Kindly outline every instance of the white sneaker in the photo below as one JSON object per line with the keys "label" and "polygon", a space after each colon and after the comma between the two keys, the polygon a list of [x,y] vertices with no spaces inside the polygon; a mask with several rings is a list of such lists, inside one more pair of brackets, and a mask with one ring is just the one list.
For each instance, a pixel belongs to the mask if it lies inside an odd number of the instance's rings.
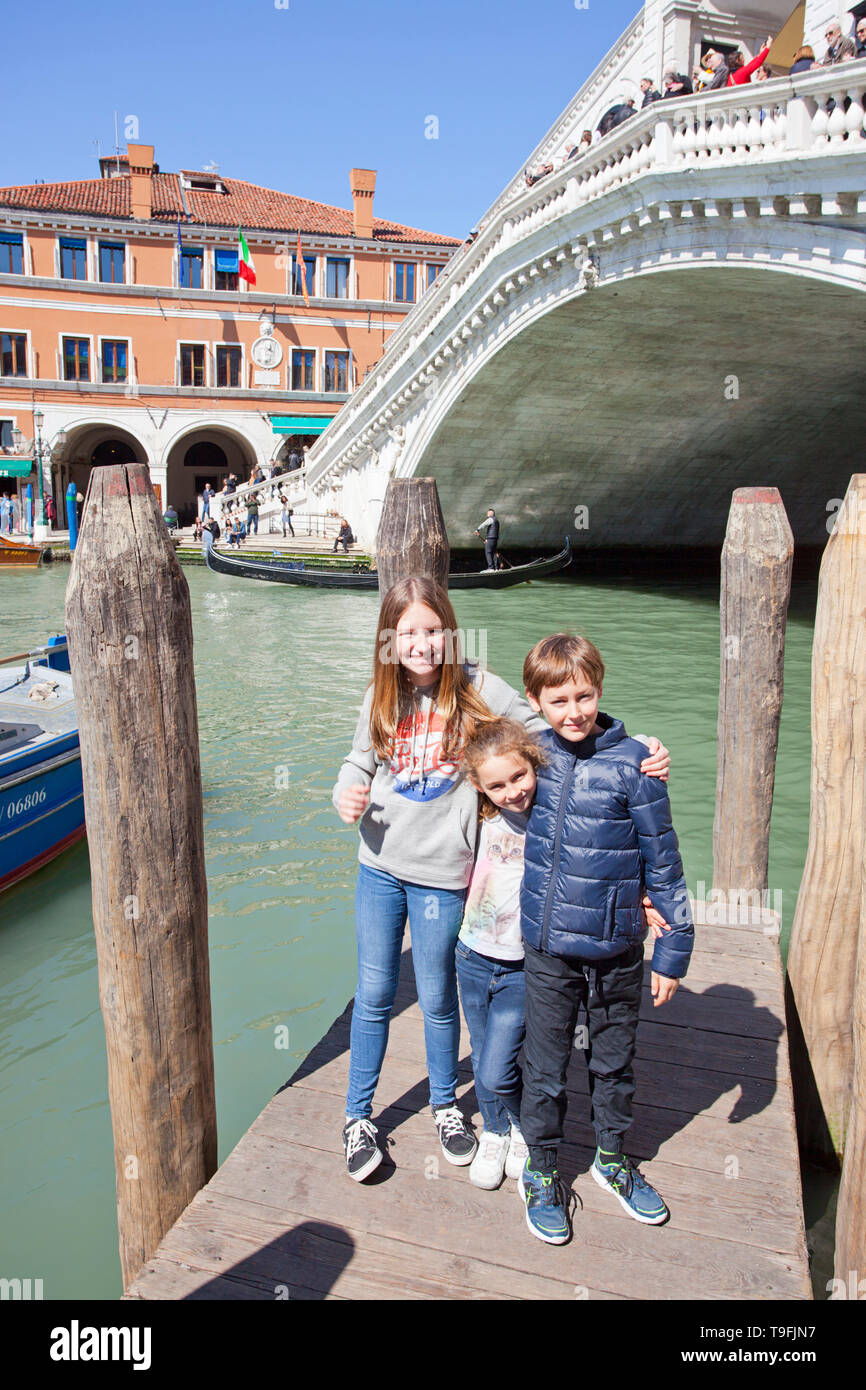
{"label": "white sneaker", "polygon": [[519,1178],[524,1168],[529,1155],[528,1147],[519,1129],[512,1125],[510,1136],[510,1143],[505,1163],[505,1175],[510,1178]]}
{"label": "white sneaker", "polygon": [[469,1178],[474,1185],[487,1190],[495,1189],[501,1182],[505,1171],[506,1157],[510,1140],[510,1134],[500,1135],[483,1130],[480,1139],[478,1149],[469,1169]]}

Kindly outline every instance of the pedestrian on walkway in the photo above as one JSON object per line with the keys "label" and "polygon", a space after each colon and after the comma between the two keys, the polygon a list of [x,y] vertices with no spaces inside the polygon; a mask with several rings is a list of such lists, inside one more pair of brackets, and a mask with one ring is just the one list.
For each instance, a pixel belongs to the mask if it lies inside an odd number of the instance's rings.
{"label": "pedestrian on walkway", "polygon": [[202,510],[201,517],[202,521],[210,517],[210,502],[214,495],[214,490],[209,483],[206,483],[202,495]]}
{"label": "pedestrian on walkway", "polygon": [[287,526],[293,538],[295,537],[291,519],[293,514],[293,510],[289,504],[288,498],[281,490],[279,494],[279,499],[282,505],[282,510],[281,517],[283,538],[286,538],[286,530]]}

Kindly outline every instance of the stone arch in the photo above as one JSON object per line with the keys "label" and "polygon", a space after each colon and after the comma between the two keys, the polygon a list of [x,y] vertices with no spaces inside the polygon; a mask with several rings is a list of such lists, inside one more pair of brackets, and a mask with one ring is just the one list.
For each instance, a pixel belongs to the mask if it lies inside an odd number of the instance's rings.
{"label": "stone arch", "polygon": [[181,525],[191,525],[197,511],[197,500],[207,480],[216,490],[221,490],[228,472],[234,472],[242,484],[259,461],[255,444],[239,429],[228,424],[204,421],[192,424],[177,432],[164,451],[167,502],[176,509]]}
{"label": "stone arch", "polygon": [[63,449],[51,459],[51,481],[52,491],[59,516],[65,516],[65,493],[70,482],[74,483],[78,493],[85,497],[93,467],[128,462],[149,463],[147,447],[129,427],[96,418],[75,421],[63,429],[67,438]]}
{"label": "stone arch", "polygon": [[729,262],[714,266],[689,265],[621,274],[587,293],[575,293],[545,311],[538,304],[463,365],[432,399],[400,462],[400,473],[436,476],[449,532],[463,535],[493,505],[503,521],[503,545],[556,546],[569,533],[573,546],[721,546],[732,489],[767,483],[780,488],[798,543],[818,546],[826,542],[828,509],[858,468],[866,411],[855,343],[862,332],[863,290],[777,272],[780,266]]}

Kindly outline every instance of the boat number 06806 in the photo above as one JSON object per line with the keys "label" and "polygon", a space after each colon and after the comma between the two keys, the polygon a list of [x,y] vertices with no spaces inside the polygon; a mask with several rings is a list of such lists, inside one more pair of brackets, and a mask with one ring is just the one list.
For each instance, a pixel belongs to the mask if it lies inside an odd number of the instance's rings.
{"label": "boat number 06806", "polygon": [[10,802],[7,808],[7,818],[11,819],[25,812],[45,800],[48,790],[44,787],[29,794],[15,802]]}

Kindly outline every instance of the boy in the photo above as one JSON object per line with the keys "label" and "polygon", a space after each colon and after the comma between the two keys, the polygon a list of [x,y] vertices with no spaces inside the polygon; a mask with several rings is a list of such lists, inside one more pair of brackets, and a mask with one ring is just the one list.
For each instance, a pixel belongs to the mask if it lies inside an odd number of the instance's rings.
{"label": "boy", "polygon": [[539,736],[549,760],[539,772],[536,799],[527,830],[520,918],[525,949],[526,1022],[521,1129],[530,1154],[520,1180],[529,1230],[547,1243],[564,1244],[570,1235],[567,1199],[557,1174],[557,1148],[562,1140],[566,1101],[566,1077],[580,1004],[586,1007],[588,1042],[585,1047],[597,1151],[591,1170],[594,1179],[613,1193],[633,1218],[656,1225],[670,1214],[661,1198],[623,1153],[624,1136],[631,1123],[632,1067],[643,977],[643,941],[647,931],[640,902],[645,890],[670,928],[655,944],[652,960],[652,993],[656,1007],[670,1000],[687,968],[695,934],[665,784],[639,772],[646,747],[628,737],[622,723],[598,711],[604,673],[601,655],[588,640],[559,633],[536,644],[523,665],[528,702],[551,726]]}

